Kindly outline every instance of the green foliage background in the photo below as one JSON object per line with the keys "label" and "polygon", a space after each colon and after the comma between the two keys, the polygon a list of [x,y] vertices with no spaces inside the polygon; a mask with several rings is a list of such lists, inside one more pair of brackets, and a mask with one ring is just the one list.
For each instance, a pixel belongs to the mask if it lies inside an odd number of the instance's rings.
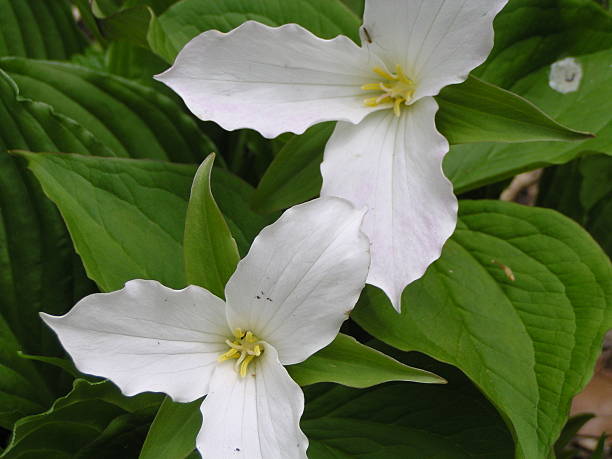
{"label": "green foliage background", "polygon": [[[222,295],[222,287],[255,236],[287,207],[317,196],[321,185],[319,165],[334,123],[318,124],[299,137],[288,133],[270,141],[249,130],[228,133],[191,115],[176,95],[151,78],[168,66],[185,43],[205,29],[230,30],[250,18],[273,26],[295,21],[325,39],[342,33],[357,41],[363,0],[83,0],[0,0],[0,458],[195,458],[194,437],[201,421],[198,404],[177,405],[155,393],[127,399],[110,383],[78,373],[38,317],[39,310],[59,315],[88,293],[118,289],[130,278],[152,278],[177,289],[194,282]],[[612,231],[612,20],[606,0],[512,0],[495,21],[495,46],[489,59],[463,84],[446,88],[439,96],[438,127],[453,145],[443,166],[462,201],[458,228],[439,261],[404,292],[402,315],[396,315],[381,292],[368,286],[350,321],[333,344],[289,372],[306,389],[307,403],[302,426],[310,440],[310,458],[553,458],[565,445],[555,444],[566,424],[571,400],[589,380],[606,331],[612,326]],[[536,208],[498,201],[499,193],[516,174],[545,167]],[[561,94],[548,86],[550,64],[569,56],[583,66],[584,78],[577,93]],[[448,380],[446,385],[414,384],[439,381],[432,372]]]}

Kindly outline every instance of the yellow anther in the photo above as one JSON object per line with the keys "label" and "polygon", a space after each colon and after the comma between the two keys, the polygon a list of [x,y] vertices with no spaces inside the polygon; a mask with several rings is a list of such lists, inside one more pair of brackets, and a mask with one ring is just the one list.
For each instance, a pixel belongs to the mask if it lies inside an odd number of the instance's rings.
{"label": "yellow anther", "polygon": [[218,357],[218,361],[221,362],[231,359],[237,359],[235,366],[236,371],[243,377],[245,377],[250,363],[262,354],[264,350],[262,343],[251,331],[244,331],[241,329],[236,329],[233,331],[234,341],[226,340],[226,344],[230,349]]}
{"label": "yellow anther", "polygon": [[242,339],[245,335],[244,331],[241,329],[240,328],[236,328],[233,332],[234,337],[237,339]]}
{"label": "yellow anther", "polygon": [[373,70],[374,72],[383,78],[387,79],[388,80],[398,80],[397,76],[391,74],[385,70],[379,67],[375,67]]}
{"label": "yellow anther", "polygon": [[360,88],[365,91],[379,91],[383,92],[377,97],[371,97],[364,100],[365,105],[371,107],[375,107],[382,104],[390,104],[396,116],[401,116],[401,109],[402,105],[406,105],[411,101],[415,91],[415,84],[405,74],[401,65],[397,65],[395,75],[379,67],[374,67],[373,72],[387,81],[365,84]]}
{"label": "yellow anther", "polygon": [[382,83],[369,83],[371,84],[366,84],[361,87],[362,90],[367,91],[372,91],[383,90],[385,89],[381,88]]}
{"label": "yellow anther", "polygon": [[220,362],[228,360],[228,359],[237,358],[239,357],[239,351],[233,348],[218,357],[218,361]]}
{"label": "yellow anther", "polygon": [[395,100],[393,109],[396,116],[399,117],[401,114],[401,105],[404,101],[405,103],[405,99],[401,97],[399,97],[395,99]]}
{"label": "yellow anther", "polygon": [[240,369],[239,372],[241,377],[245,377],[247,372],[248,366],[252,360],[257,356],[253,355],[248,355],[243,361],[240,365]]}

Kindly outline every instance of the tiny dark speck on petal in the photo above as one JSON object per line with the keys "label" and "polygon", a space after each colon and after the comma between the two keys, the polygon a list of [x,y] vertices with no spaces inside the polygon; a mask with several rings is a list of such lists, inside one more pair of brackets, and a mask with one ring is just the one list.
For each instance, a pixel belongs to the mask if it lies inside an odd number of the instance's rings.
{"label": "tiny dark speck on petal", "polygon": [[235,448],[235,451],[240,452],[240,448]]}

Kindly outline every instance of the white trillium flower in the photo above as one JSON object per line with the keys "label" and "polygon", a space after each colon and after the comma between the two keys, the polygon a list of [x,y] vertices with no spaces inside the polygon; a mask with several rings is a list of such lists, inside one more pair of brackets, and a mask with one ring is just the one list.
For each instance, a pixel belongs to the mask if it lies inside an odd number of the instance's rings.
{"label": "white trillium flower", "polygon": [[402,293],[406,285],[422,276],[429,265],[439,257],[444,244],[456,226],[457,203],[451,184],[443,175],[441,163],[449,148],[448,142],[436,129],[434,117],[439,107],[433,98],[444,86],[464,81],[471,70],[485,61],[493,45],[493,19],[508,0],[366,0],[361,48],[344,35],[325,41],[294,23],[275,28],[248,21],[227,34],[209,30],[190,41],[179,54],[173,67],[157,77],[180,95],[193,113],[201,119],[214,121],[227,130],[251,127],[270,139],[284,132],[301,133],[310,126],[325,121],[339,121],[326,149],[322,166],[323,184],[321,195],[344,197],[359,207],[368,206],[363,229],[372,242],[372,265],[367,282],[383,289],[399,312]]}
{"label": "white trillium flower", "polygon": [[301,362],[331,342],[356,302],[365,284],[370,260],[368,239],[360,230],[364,212],[358,211],[347,201],[336,198],[322,198],[287,210],[279,220],[261,232],[227,284],[225,302],[201,287],[192,286],[176,291],[150,280],[132,280],[117,292],[90,295],[82,300],[66,315],[59,317],[40,314],[57,335],[81,372],[109,378],[128,396],[147,391],[164,392],[178,402],[190,402],[208,394],[202,405],[203,423],[196,445],[205,458],[289,459],[306,457],[308,441],[298,425],[305,404],[301,388],[292,380],[283,366]]}

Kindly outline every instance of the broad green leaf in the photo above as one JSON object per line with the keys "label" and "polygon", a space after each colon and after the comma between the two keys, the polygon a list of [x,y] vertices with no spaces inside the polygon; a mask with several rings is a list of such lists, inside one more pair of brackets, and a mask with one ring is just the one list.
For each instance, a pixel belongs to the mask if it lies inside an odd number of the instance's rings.
{"label": "broad green leaf", "polygon": [[158,14],[160,14],[173,4],[180,0],[92,0],[92,7],[97,16],[101,18],[107,17],[120,11],[123,9],[145,5],[150,7]]}
{"label": "broad green leaf", "polygon": [[0,427],[10,429],[17,420],[27,415],[42,411],[50,404],[53,398],[42,377],[32,363],[19,357],[18,352],[20,346],[17,340],[2,317],[0,315]]}
{"label": "broad green leaf", "polygon": [[540,107],[560,122],[578,129],[595,133],[596,138],[579,142],[560,143],[556,142],[540,142],[521,145],[512,145],[491,144],[454,146],[445,160],[444,167],[445,173],[454,182],[456,192],[463,192],[510,177],[518,173],[554,164],[563,164],[586,152],[599,152],[612,154],[612,125],[609,114],[612,109],[612,73],[609,67],[612,55],[610,50],[576,58],[582,67],[584,75],[580,88],[576,92],[564,94],[556,91],[549,86],[549,67],[546,67],[518,82],[512,89]]}
{"label": "broad green leaf", "polygon": [[[311,442],[307,453],[310,459],[399,458],[474,459],[512,459],[514,451],[512,438],[500,416],[490,404],[459,371],[434,363],[428,369],[444,376],[450,383],[446,385],[434,385],[403,383],[390,383],[364,390],[358,390],[330,385],[317,385],[306,388],[306,408],[300,424]],[[396,355],[407,364],[422,366],[424,362],[411,355],[406,356]]]}
{"label": "broad green leaf", "polygon": [[70,375],[74,378],[82,377],[72,361],[66,358],[52,357],[36,355],[31,355],[18,351],[17,355],[22,358],[28,360],[40,362],[60,368],[66,373]]}
{"label": "broad green leaf", "polygon": [[81,257],[89,277],[95,281],[102,290],[109,291],[121,289],[126,281],[137,278],[154,279],[171,288],[183,288],[186,284],[183,269],[182,240],[189,189],[194,171],[193,166],[171,164],[162,162],[125,159],[105,160],[87,156],[31,153],[20,153],[27,159],[29,168],[40,182],[46,194],[58,207],[66,223],[77,251]]}
{"label": "broad green leaf", "polygon": [[363,0],[342,0],[346,5],[360,17],[362,17],[365,5],[365,1]]}
{"label": "broad green leaf", "polygon": [[205,288],[220,298],[224,298],[225,285],[235,269],[240,259],[237,246],[223,215],[216,203],[211,190],[211,174],[215,156],[211,154],[203,162],[196,173],[191,190],[191,194],[187,211],[183,246],[185,265],[185,272],[187,283]]}
{"label": "broad green leaf", "polygon": [[72,16],[68,2],[57,0],[48,1],[32,0],[0,0],[0,56],[19,56],[40,59],[67,59],[72,55],[82,51],[86,44],[85,38],[79,30]]}
{"label": "broad green leaf", "polygon": [[610,231],[612,224],[612,157],[605,155],[595,155],[581,158],[565,165],[552,168],[546,170],[540,182],[540,192],[538,196],[538,205],[555,209],[572,218],[586,228],[608,254],[612,256],[612,235]]}
{"label": "broad green leaf", "polygon": [[318,195],[320,191],[322,183],[320,168],[325,146],[334,129],[335,123],[322,123],[308,129],[304,134],[292,137],[278,153],[261,180],[253,197],[252,206],[258,211],[266,213],[290,207],[294,205],[308,200]]}
{"label": "broad green leaf", "polygon": [[[117,423],[121,423],[127,414],[140,415],[141,425],[147,426],[145,420],[151,419],[155,409],[159,406],[160,398],[159,394],[145,394],[128,398],[121,395],[116,387],[109,382],[92,383],[77,379],[71,392],[67,395],[57,400],[49,410],[41,414],[22,418],[16,423],[14,432],[8,447],[0,457],[7,459],[27,457],[66,458],[84,458],[92,457],[90,447],[92,443],[98,442],[97,457],[104,457],[112,452],[117,453],[119,445],[128,457],[133,457],[140,447],[133,436],[117,445],[117,439],[108,438],[108,430],[117,432]],[[101,444],[106,444],[108,449],[103,456]]]}
{"label": "broad green leaf", "polygon": [[130,79],[135,80],[144,85],[154,86],[163,90],[163,85],[160,86],[153,78],[153,75],[160,73],[166,69],[167,64],[149,50],[124,41],[114,40],[108,47],[105,56],[106,69],[110,73]]}
{"label": "broad green leaf", "polygon": [[148,47],[147,36],[152,13],[148,7],[144,5],[140,5],[117,12],[100,21],[100,28],[105,37],[110,40],[123,40],[142,47]]}
{"label": "broad green leaf", "polygon": [[176,403],[167,397],[162,404],[151,426],[138,459],[158,459],[163,458],[184,459],[195,450],[197,432],[201,429],[202,419],[200,408],[202,400],[197,400],[190,403]]}
{"label": "broad green leaf", "polygon": [[[189,194],[195,172],[195,166],[153,161],[118,158],[103,158],[71,155],[21,152],[46,194],[58,207],[68,227],[74,244],[90,277],[105,291],[120,289],[127,280],[138,278],[155,279],[170,287],[181,288],[186,285],[183,257],[183,241]],[[247,250],[255,236],[269,222],[269,218],[259,216],[247,209],[253,188],[228,172],[217,169],[212,172],[212,192],[226,218],[240,249]]]}
{"label": "broad green leaf", "polygon": [[487,81],[511,90],[515,83],[530,73],[536,72],[558,60],[570,56],[581,56],[612,48],[612,16],[592,0],[511,0],[497,17],[494,24],[495,32],[495,45],[485,64],[474,71],[475,75]]}
{"label": "broad green leaf", "polygon": [[445,88],[437,98],[440,108],[436,121],[437,128],[447,139],[452,144],[483,142],[501,142],[505,143],[542,141],[546,140],[559,141],[583,140],[592,137],[590,134],[573,130],[561,125],[530,102],[519,96],[474,77],[470,77],[465,83]]}
{"label": "broad green leaf", "polygon": [[222,2],[214,0],[184,0],[172,6],[160,16],[153,19],[149,33],[149,43],[152,50],[171,63],[180,49],[191,39],[202,32],[213,29],[226,32],[249,20],[254,20],[272,26],[278,26],[288,23],[296,23],[301,25],[322,38],[332,38],[341,34],[346,35],[358,42],[358,30],[361,20],[339,0],[293,0],[289,2],[281,2],[274,0],[259,0],[255,2],[248,0],[226,0]]}
{"label": "broad green leaf", "polygon": [[[15,353],[19,350],[33,354],[60,355],[61,350],[55,337],[40,321],[38,312],[42,310],[55,314],[63,314],[80,298],[91,291],[93,287],[86,278],[81,263],[71,246],[69,235],[55,206],[45,197],[36,180],[19,161],[9,156],[7,149],[39,149],[49,151],[64,151],[103,156],[111,153],[87,131],[72,121],[56,114],[50,106],[20,98],[16,85],[4,72],[0,71],[0,289],[0,321],[5,321],[13,337],[12,344],[5,344],[5,358],[0,359],[2,365],[9,365],[16,373],[0,371],[0,397],[4,397],[18,383],[20,391],[30,387],[17,376],[21,367],[29,368],[31,385],[40,386],[42,380],[33,369],[46,376],[47,386],[36,387],[30,396],[41,402],[49,392],[64,393],[67,388],[56,370],[19,359]],[[12,416],[21,416],[41,411],[40,406],[30,405],[30,412],[24,407],[29,397],[25,397],[23,406],[14,410]],[[50,400],[41,408],[47,408]],[[22,360],[18,364],[14,359]]]}
{"label": "broad green leaf", "polygon": [[570,220],[553,211],[494,201],[462,202],[458,229],[447,245],[440,260],[433,264],[422,279],[410,285],[404,292],[401,316],[396,314],[381,291],[369,288],[352,317],[372,335],[399,349],[419,351],[460,368],[499,409],[516,438],[518,457],[532,458],[547,457],[565,422],[571,399],[588,382],[605,332],[611,327],[612,268],[608,259],[584,230]]}
{"label": "broad green leaf", "polygon": [[159,159],[190,163],[198,161],[217,148],[200,131],[195,121],[173,100],[150,88],[129,80],[77,66],[63,63],[38,61],[25,59],[0,58],[0,68],[6,71],[16,82],[23,96],[50,104],[58,112],[76,121],[91,132],[117,156]]}
{"label": "broad green leaf", "polygon": [[237,244],[241,257],[246,256],[252,241],[264,227],[276,220],[278,213],[262,216],[254,212],[250,207],[254,192],[253,187],[237,176],[225,170],[215,167],[212,172],[212,193],[223,214]]}
{"label": "broad green leaf", "polygon": [[304,362],[287,367],[288,372],[295,381],[302,386],[323,382],[333,382],[355,388],[365,388],[391,381],[406,381],[433,384],[441,384],[447,381],[429,372],[405,365],[377,350],[373,349],[358,342],[352,337],[340,333],[331,344],[314,354]]}
{"label": "broad green leaf", "polygon": [[561,433],[559,438],[555,444],[554,449],[554,457],[562,457],[564,450],[575,437],[579,430],[588,422],[596,416],[593,414],[581,414],[572,417],[568,420]]}

